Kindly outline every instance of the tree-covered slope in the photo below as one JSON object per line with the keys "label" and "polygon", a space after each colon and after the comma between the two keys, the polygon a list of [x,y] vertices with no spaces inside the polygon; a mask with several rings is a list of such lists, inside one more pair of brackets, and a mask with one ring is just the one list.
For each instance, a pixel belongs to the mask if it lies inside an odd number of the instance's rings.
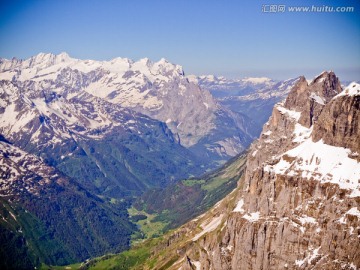
{"label": "tree-covered slope", "polygon": [[61,265],[83,260],[90,257],[97,256],[107,252],[118,252],[128,248],[131,234],[137,228],[129,221],[125,203],[119,203],[113,204],[91,194],[74,181],[52,167],[45,165],[40,159],[17,148],[5,142],[0,142],[0,160],[1,164],[0,173],[1,178],[0,185],[1,202],[0,209],[1,251],[0,256],[3,269],[26,268],[31,265],[37,266],[41,263]]}

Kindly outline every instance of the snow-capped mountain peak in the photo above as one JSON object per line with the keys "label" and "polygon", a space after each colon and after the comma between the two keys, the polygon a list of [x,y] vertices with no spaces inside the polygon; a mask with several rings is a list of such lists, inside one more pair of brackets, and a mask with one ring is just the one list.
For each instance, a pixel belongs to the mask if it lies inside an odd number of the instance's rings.
{"label": "snow-capped mountain peak", "polygon": [[271,82],[272,80],[270,78],[264,77],[247,77],[242,80],[247,83],[258,84],[266,84]]}
{"label": "snow-capped mountain peak", "polygon": [[29,59],[24,61],[23,65],[29,67],[27,68],[31,68],[35,67],[39,69],[46,68],[50,66],[55,65],[62,63],[66,63],[70,62],[76,59],[73,59],[66,53],[63,52],[57,55],[50,53],[39,53],[38,55],[34,56]]}
{"label": "snow-capped mountain peak", "polygon": [[198,81],[200,85],[206,89],[213,91],[230,91],[228,90],[240,91],[244,88],[250,87],[256,90],[261,88],[273,86],[277,82],[273,80],[266,77],[248,77],[240,79],[230,79],[223,76],[207,75],[197,76],[199,77],[192,76],[188,76],[189,80]]}
{"label": "snow-capped mountain peak", "polygon": [[184,74],[182,67],[178,65],[171,64],[170,62],[163,58],[156,62],[152,62],[149,58],[145,58],[135,61],[125,58],[115,58],[109,61],[83,60],[72,58],[66,53],[64,52],[57,55],[50,53],[40,53],[26,60],[22,60],[15,58],[11,60],[1,59],[0,64],[1,79],[11,79],[15,76],[16,80],[24,81],[25,80],[32,80],[55,79],[54,74],[64,69],[69,68],[73,70],[77,70],[84,73],[94,71],[99,68],[109,72],[118,77],[122,77],[127,71],[138,72],[147,76],[151,83],[157,79],[166,80],[168,75],[175,76],[183,76]]}

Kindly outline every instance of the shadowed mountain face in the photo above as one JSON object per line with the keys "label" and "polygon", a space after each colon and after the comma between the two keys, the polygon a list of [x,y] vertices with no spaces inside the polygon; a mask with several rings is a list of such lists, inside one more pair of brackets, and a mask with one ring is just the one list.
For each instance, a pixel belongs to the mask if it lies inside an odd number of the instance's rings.
{"label": "shadowed mountain face", "polygon": [[[177,230],[166,235],[163,240],[149,241],[131,251],[133,255],[145,250],[149,252],[150,258],[132,266],[154,269],[165,267],[169,269],[356,269],[360,267],[360,248],[358,239],[360,224],[360,184],[359,142],[360,130],[360,84],[352,83],[342,91],[334,72],[325,72],[309,83],[302,77],[291,90],[285,102],[276,105],[269,120],[264,126],[260,138],[250,146],[245,173],[238,183],[238,188],[206,213],[191,221]],[[162,255],[165,249],[167,256]]]}
{"label": "shadowed mountain face", "polygon": [[1,141],[0,146],[1,177],[0,184],[0,199],[1,203],[0,212],[1,217],[0,224],[1,235],[0,264],[2,269],[28,269],[36,267],[40,262],[53,265],[66,264],[96,256],[102,255],[104,251],[109,252],[119,252],[129,247],[131,233],[136,229],[129,221],[127,212],[124,205],[117,203],[112,205],[108,202],[90,193],[77,183],[66,176],[56,169],[43,163],[40,158],[27,153],[8,143]]}

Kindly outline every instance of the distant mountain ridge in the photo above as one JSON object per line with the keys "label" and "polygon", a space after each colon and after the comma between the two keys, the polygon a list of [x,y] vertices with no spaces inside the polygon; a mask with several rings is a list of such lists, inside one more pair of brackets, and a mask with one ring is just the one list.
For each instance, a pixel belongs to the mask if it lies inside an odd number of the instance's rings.
{"label": "distant mountain ridge", "polygon": [[[218,104],[212,97],[210,93],[187,79],[181,66],[172,64],[163,58],[157,62],[152,62],[146,58],[135,62],[126,58],[116,58],[110,61],[81,60],[72,58],[64,52],[58,55],[41,53],[26,60],[13,59],[11,60],[1,59],[0,64],[1,79],[9,81],[39,83],[44,87],[45,82],[50,82],[54,85],[51,90],[58,95],[63,95],[67,100],[75,97],[82,99],[84,95],[89,94],[111,103],[130,109],[166,123],[179,142],[186,147],[194,147],[194,151],[200,155],[199,150],[206,151],[209,159],[225,160],[244,150],[253,138],[251,122],[245,120],[243,116],[229,111]],[[229,124],[221,126],[222,131],[219,135],[219,125],[225,122]]]}
{"label": "distant mountain ridge", "polygon": [[218,77],[213,75],[196,76],[188,76],[189,80],[198,83],[203,89],[207,89],[215,97],[216,101],[224,107],[245,116],[253,123],[252,134],[259,135],[263,124],[267,121],[271,114],[273,106],[278,102],[285,99],[290,90],[295,84],[299,78],[294,78],[281,81],[276,81],[265,77],[255,78],[229,79],[222,76]]}
{"label": "distant mountain ridge", "polygon": [[252,94],[255,90],[259,90],[263,88],[267,88],[277,83],[275,81],[266,77],[257,77],[259,78],[252,77],[248,77],[240,79],[230,79],[223,76],[208,75],[204,75],[200,76],[188,75],[189,80],[197,83],[203,88],[208,90],[212,93],[214,97],[219,98],[230,96],[236,96],[245,95],[251,92]]}

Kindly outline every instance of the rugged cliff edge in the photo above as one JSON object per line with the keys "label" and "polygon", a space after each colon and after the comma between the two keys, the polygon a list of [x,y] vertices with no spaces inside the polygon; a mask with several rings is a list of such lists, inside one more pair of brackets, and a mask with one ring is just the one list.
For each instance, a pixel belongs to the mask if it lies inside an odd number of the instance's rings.
{"label": "rugged cliff edge", "polygon": [[285,102],[276,105],[268,122],[264,126],[261,136],[250,148],[245,176],[239,181],[237,189],[220,202],[210,211],[180,228],[151,249],[149,260],[138,269],[244,269],[248,270],[271,269],[358,269],[360,265],[360,167],[359,159],[360,133],[360,85],[353,83],[342,91],[339,81],[333,72],[324,72],[308,84],[305,78],[301,78],[290,92]]}

